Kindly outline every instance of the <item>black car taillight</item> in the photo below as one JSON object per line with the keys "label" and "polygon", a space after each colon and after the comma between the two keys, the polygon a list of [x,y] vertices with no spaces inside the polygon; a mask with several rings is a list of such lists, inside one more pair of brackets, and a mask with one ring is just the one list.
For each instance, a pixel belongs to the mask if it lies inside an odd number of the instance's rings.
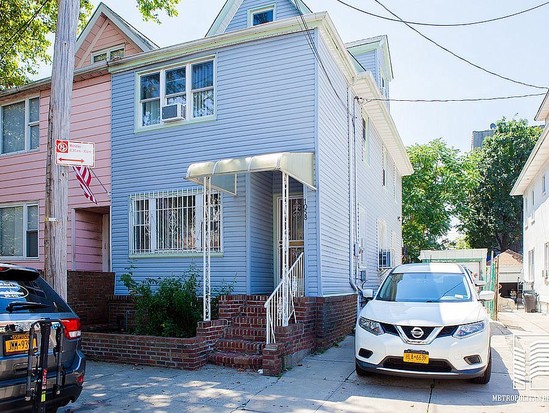
{"label": "black car taillight", "polygon": [[71,340],[79,338],[81,335],[81,323],[79,318],[74,318],[70,319],[65,319],[61,320],[63,324],[64,328],[64,334],[67,339]]}

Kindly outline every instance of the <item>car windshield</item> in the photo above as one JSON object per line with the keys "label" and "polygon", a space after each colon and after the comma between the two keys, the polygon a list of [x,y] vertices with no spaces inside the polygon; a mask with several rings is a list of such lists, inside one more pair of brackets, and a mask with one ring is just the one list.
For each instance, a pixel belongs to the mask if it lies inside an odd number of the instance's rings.
{"label": "car windshield", "polygon": [[384,301],[403,302],[462,302],[471,300],[471,293],[464,274],[452,273],[430,273],[413,272],[411,273],[393,273],[388,276],[384,282],[376,299]]}

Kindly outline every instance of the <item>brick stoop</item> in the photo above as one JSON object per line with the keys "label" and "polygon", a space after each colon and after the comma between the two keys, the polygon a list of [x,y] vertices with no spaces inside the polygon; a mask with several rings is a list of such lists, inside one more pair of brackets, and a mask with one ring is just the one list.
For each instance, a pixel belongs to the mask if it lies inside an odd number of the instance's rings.
{"label": "brick stoop", "polygon": [[208,361],[213,364],[226,366],[241,369],[250,369],[257,370],[262,368],[262,353],[266,343],[266,312],[264,306],[268,296],[258,295],[249,296],[241,295],[221,297],[219,305],[220,318],[229,319],[229,327],[225,330],[224,337],[218,340],[214,346],[214,351],[208,356]]}

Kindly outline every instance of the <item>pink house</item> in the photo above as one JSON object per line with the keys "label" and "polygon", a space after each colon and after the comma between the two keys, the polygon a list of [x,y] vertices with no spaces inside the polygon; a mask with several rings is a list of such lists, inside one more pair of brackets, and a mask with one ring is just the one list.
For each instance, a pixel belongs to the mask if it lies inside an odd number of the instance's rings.
{"label": "pink house", "polygon": [[[95,143],[95,163],[91,187],[97,199],[97,205],[85,198],[71,168],[66,168],[69,172],[69,194],[68,269],[79,271],[110,271],[110,199],[111,173],[110,169],[111,109],[111,76],[108,71],[108,62],[118,58],[156,49],[156,45],[141,34],[101,2],[77,41],[71,120],[71,140]],[[48,113],[50,90],[50,79],[43,79],[21,87],[0,92],[0,260],[43,269],[44,256],[43,241],[44,228],[46,148]]]}

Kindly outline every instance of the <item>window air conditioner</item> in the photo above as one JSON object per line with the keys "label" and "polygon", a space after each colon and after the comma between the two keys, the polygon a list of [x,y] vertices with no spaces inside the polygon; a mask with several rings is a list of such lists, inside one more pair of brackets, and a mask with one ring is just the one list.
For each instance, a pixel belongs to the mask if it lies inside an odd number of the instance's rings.
{"label": "window air conditioner", "polygon": [[162,107],[161,113],[162,121],[165,122],[176,121],[185,119],[185,107],[182,103],[178,103],[174,104],[167,105]]}

